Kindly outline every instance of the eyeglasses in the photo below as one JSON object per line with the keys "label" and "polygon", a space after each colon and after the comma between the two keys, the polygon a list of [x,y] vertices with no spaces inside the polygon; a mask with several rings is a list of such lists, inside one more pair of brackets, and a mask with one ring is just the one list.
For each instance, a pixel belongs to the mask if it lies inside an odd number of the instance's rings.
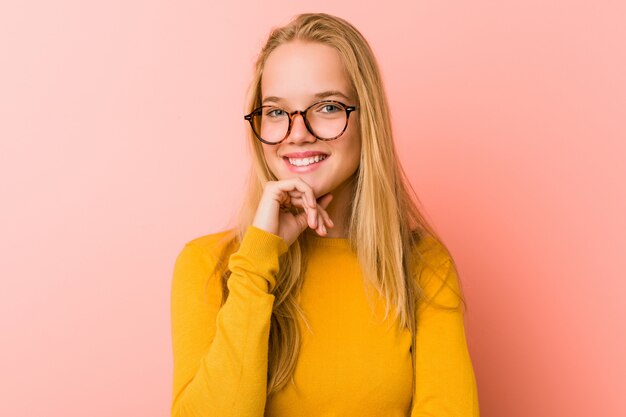
{"label": "eyeglasses", "polygon": [[304,110],[297,110],[290,113],[276,106],[270,105],[261,106],[244,116],[244,119],[249,121],[254,134],[261,142],[272,145],[280,143],[288,137],[291,130],[295,115],[300,114],[308,131],[319,140],[328,141],[336,139],[342,135],[346,129],[351,111],[358,110],[358,106],[348,106],[338,101],[330,100],[324,100],[314,103]]}

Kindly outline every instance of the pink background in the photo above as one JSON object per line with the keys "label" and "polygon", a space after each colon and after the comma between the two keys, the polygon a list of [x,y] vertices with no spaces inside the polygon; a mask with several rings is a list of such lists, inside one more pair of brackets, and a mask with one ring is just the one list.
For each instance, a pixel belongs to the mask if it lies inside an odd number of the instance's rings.
{"label": "pink background", "polygon": [[113,0],[108,2],[58,1],[4,1],[0,7],[0,225],[1,273],[0,416],[166,416],[170,411],[171,364],[169,294],[173,261],[187,240],[225,228],[238,203],[249,159],[244,144],[243,101],[254,58],[270,28],[303,11],[324,11],[344,17],[363,32],[379,58],[387,88],[399,151],[427,213],[456,257],[468,303],[467,334],[477,378],[482,416],[625,416],[625,293],[626,133],[626,3],[622,1],[435,1],[405,2],[321,1],[298,7],[290,2],[218,2]]}

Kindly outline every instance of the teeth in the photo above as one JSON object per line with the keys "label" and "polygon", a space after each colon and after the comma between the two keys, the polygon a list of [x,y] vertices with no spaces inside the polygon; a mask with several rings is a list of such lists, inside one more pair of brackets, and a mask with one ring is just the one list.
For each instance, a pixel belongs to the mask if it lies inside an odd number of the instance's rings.
{"label": "teeth", "polygon": [[327,158],[326,157],[325,155],[315,155],[314,157],[306,158],[288,158],[289,161],[292,165],[297,166],[307,166],[311,164],[316,163]]}

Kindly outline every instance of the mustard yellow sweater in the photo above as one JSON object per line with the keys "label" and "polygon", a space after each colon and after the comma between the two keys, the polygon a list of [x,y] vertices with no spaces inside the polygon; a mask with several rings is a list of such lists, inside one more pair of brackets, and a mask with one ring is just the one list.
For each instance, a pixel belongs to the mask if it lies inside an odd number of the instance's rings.
{"label": "mustard yellow sweater", "polygon": [[[217,258],[217,243],[227,232],[204,236],[190,241],[178,256],[174,269],[171,298],[172,336],[174,362],[172,416],[221,417],[238,416],[305,417],[309,416],[374,417],[378,416],[479,417],[479,409],[475,377],[466,342],[462,309],[454,292],[460,292],[458,278],[448,252],[432,238],[422,239],[420,250],[435,267],[423,270],[419,283],[439,303],[460,308],[451,312],[423,304],[418,310],[418,328],[416,340],[416,391],[412,392],[411,336],[408,330],[400,328],[392,314],[383,322],[384,302],[375,292],[372,310],[355,253],[350,248],[348,239],[314,237],[309,255],[310,259],[299,300],[311,329],[298,317],[303,339],[292,383],[268,398],[266,394],[268,345],[270,322],[280,255],[288,251],[287,243],[278,236],[250,225],[239,247],[227,260],[231,274],[228,283],[229,297],[220,309],[221,291],[219,277],[211,274]],[[409,409],[412,394],[414,398],[413,407]]]}

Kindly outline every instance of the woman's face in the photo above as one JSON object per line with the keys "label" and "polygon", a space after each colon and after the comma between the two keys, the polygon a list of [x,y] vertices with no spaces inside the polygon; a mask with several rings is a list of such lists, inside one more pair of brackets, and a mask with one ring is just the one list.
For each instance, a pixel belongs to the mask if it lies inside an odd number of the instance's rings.
{"label": "woman's face", "polygon": [[[349,106],[357,104],[338,52],[332,47],[318,43],[293,41],[277,47],[266,60],[261,83],[262,105],[274,105],[286,111],[303,110],[319,100],[337,100]],[[275,145],[262,144],[264,156],[273,174],[280,180],[299,177],[311,186],[317,198],[340,188],[344,190],[359,166],[361,142],[357,111],[348,118],[348,124],[344,133],[335,140],[327,141],[319,140],[308,131],[301,116],[295,115],[289,136],[282,143]],[[297,153],[312,152],[325,154],[326,158],[305,166],[308,161],[290,161],[289,156],[294,156],[299,159]]]}

